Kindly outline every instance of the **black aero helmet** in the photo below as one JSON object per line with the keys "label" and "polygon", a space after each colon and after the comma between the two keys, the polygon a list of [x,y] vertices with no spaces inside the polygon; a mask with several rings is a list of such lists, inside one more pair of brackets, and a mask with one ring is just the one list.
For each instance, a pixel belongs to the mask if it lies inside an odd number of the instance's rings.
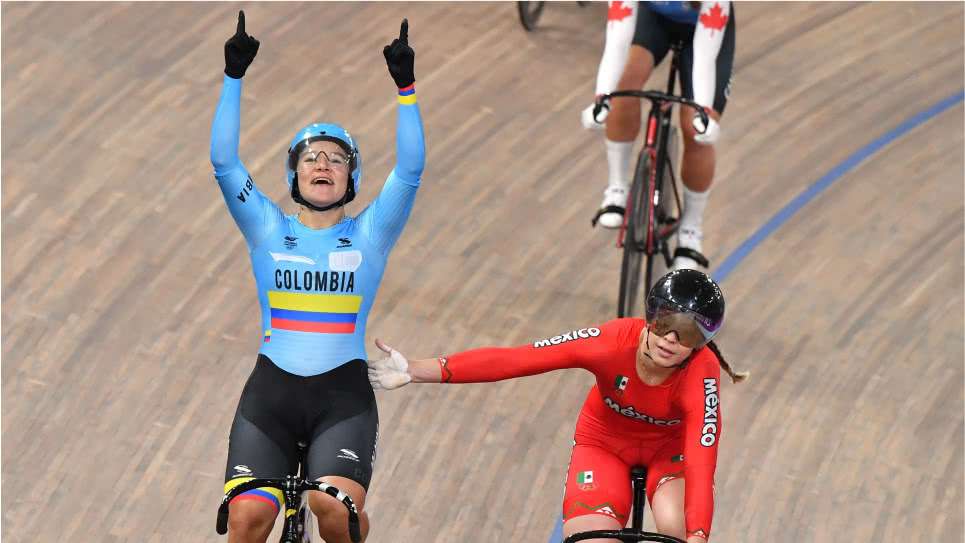
{"label": "black aero helmet", "polygon": [[713,339],[721,329],[724,320],[725,306],[724,297],[718,285],[707,275],[697,270],[683,269],[673,271],[660,278],[654,285],[648,294],[646,306],[646,317],[648,325],[659,335],[664,335],[672,330],[676,331],[681,343],[689,347],[696,348],[701,347]]}

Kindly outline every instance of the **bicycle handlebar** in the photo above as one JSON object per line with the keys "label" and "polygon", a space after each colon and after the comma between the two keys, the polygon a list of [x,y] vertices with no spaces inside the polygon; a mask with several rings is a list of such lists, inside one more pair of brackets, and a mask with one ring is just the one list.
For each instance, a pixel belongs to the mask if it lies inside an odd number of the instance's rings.
{"label": "bicycle handlebar", "polygon": [[629,529],[623,529],[621,530],[598,530],[576,533],[564,539],[564,543],[577,543],[575,542],[591,539],[617,539],[622,542],[627,543],[635,543],[643,541],[657,543],[686,543],[674,537],[657,533],[640,531]]}
{"label": "bicycle handlebar", "polygon": [[649,91],[622,90],[606,94],[600,96],[594,104],[593,115],[595,119],[602,110],[611,99],[615,97],[634,97],[648,99],[657,107],[668,102],[674,102],[692,107],[695,109],[700,117],[704,127],[703,131],[698,132],[702,134],[706,131],[709,121],[706,109],[695,102],[679,96],[667,94],[659,91],[647,90]]}
{"label": "bicycle handlebar", "polygon": [[333,485],[322,482],[276,478],[272,479],[266,478],[257,478],[240,484],[228,492],[224,497],[218,511],[217,517],[216,530],[219,535],[224,535],[227,531],[229,511],[228,506],[230,501],[236,496],[255,488],[270,487],[284,491],[301,492],[308,490],[315,490],[323,492],[340,501],[348,510],[349,535],[352,542],[357,543],[361,541],[358,511],[350,496]]}

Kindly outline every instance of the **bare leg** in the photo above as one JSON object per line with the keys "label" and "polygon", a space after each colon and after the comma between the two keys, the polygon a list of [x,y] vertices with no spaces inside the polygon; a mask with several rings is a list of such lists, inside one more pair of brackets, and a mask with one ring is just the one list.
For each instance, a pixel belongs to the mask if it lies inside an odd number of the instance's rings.
{"label": "bare leg", "polygon": [[651,506],[657,530],[659,533],[672,536],[682,540],[686,540],[686,530],[684,512],[684,478],[676,478],[662,484],[655,490]]}
{"label": "bare leg", "polygon": [[[633,144],[640,130],[640,100],[636,98],[613,98],[611,102],[611,110],[606,123],[606,150],[608,166],[608,184],[598,216],[599,223],[606,228],[617,228],[622,224],[625,205],[632,174]],[[654,58],[649,51],[638,45],[632,45],[630,50],[627,62],[617,88],[623,90],[641,89],[651,74],[654,64]],[[608,208],[617,210],[605,212]]]}
{"label": "bare leg", "polygon": [[[348,531],[348,512],[344,505],[333,497],[321,492],[312,491],[309,496],[309,506],[318,519],[318,526],[319,534],[326,543],[351,543]],[[334,485],[349,495],[359,510],[360,530],[364,542],[369,529],[369,521],[367,515],[363,510],[366,496],[364,488],[358,483],[350,479],[336,476],[328,476],[318,479],[324,482]]]}
{"label": "bare leg", "polygon": [[273,506],[263,502],[250,500],[241,500],[235,499],[229,505],[228,543],[265,543],[271,531],[277,513]]}

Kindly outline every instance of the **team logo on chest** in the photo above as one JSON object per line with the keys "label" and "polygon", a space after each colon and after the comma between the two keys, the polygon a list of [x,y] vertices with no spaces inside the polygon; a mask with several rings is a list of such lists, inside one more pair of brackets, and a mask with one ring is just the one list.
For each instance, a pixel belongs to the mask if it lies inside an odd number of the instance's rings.
{"label": "team logo on chest", "polygon": [[682,419],[659,419],[639,411],[631,405],[623,406],[609,397],[604,397],[603,399],[606,406],[621,415],[634,419],[660,426],[673,426],[680,423]]}
{"label": "team logo on chest", "polygon": [[617,375],[614,385],[615,389],[618,394],[622,394],[627,387],[629,383],[629,378],[625,376],[621,375]]}
{"label": "team logo on chest", "polygon": [[296,291],[337,292],[351,293],[355,292],[355,272],[319,271],[300,271],[288,269],[276,269],[274,274],[275,288]]}

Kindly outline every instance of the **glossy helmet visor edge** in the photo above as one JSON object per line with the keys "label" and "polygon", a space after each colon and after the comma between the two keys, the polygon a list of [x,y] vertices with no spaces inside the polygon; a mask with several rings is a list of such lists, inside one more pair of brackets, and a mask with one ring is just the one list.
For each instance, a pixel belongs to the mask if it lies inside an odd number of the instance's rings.
{"label": "glossy helmet visor edge", "polygon": [[676,332],[682,345],[696,349],[704,346],[718,334],[724,322],[724,298],[719,286],[705,274],[696,270],[675,270],[662,277],[651,290],[647,297],[646,317],[648,325],[655,333],[662,336],[672,331]]}

